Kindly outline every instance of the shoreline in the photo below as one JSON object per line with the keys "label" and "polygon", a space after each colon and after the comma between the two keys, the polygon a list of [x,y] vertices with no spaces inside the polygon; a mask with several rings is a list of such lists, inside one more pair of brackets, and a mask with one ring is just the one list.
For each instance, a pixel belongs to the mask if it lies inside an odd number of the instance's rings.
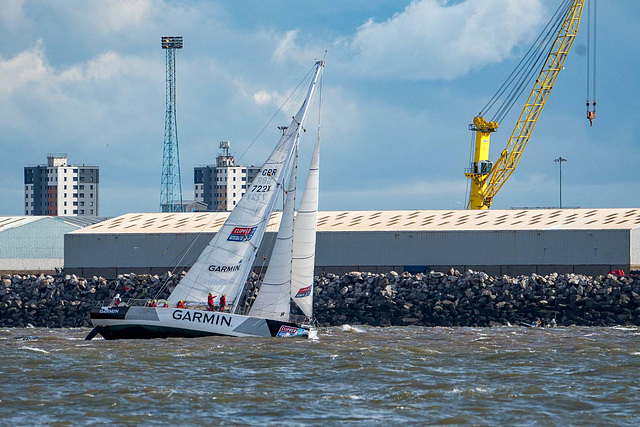
{"label": "shoreline", "polygon": [[[470,326],[477,327],[511,325],[535,326],[539,318],[542,325],[556,324],[560,326],[640,326],[640,282],[628,277],[561,274],[493,277],[481,272],[451,270],[446,273],[436,272],[424,274],[351,272],[341,276],[329,274],[316,278],[314,291],[316,319],[320,327],[365,324],[373,326]],[[61,276],[41,275],[2,275],[0,283],[0,327],[90,327],[89,310],[100,302],[109,300],[117,291],[125,302],[131,298],[143,299],[165,299],[182,276],[166,273],[161,276],[125,274],[112,281],[100,277],[82,278],[71,275]],[[248,307],[258,293],[258,276],[252,273],[241,297],[240,307]]]}

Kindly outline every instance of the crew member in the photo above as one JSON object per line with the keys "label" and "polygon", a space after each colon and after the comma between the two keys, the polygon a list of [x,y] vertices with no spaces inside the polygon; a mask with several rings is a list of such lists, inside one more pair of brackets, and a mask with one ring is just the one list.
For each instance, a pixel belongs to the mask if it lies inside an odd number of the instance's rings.
{"label": "crew member", "polygon": [[168,308],[169,306],[168,301],[165,301],[163,305],[163,308]]}
{"label": "crew member", "polygon": [[158,307],[157,301],[158,300],[154,299],[152,305],[150,306],[154,307]]}
{"label": "crew member", "polygon": [[214,298],[211,292],[210,294],[209,292],[208,297],[208,311],[213,311],[213,308]]}
{"label": "crew member", "polygon": [[118,307],[121,302],[120,294],[118,293],[117,293],[114,298],[113,302],[113,306],[114,306]]}
{"label": "crew member", "polygon": [[185,306],[183,300],[179,300],[176,306],[178,308],[183,308],[184,310]]}
{"label": "crew member", "polygon": [[221,295],[219,299],[220,311],[224,311],[225,310],[226,300],[226,295],[224,294],[222,295]]}

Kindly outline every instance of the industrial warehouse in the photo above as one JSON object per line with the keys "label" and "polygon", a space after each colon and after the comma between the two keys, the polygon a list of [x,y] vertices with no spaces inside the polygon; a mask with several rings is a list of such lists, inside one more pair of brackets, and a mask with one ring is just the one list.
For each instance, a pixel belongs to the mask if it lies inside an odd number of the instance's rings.
{"label": "industrial warehouse", "polygon": [[[394,270],[399,272],[446,271],[450,269],[484,271],[491,275],[549,274],[554,272],[599,275],[615,269],[630,270],[640,266],[640,209],[534,209],[528,210],[480,210],[352,211],[320,211],[318,219],[316,274],[329,273],[341,274],[352,270],[383,272]],[[158,273],[186,270],[193,264],[211,238],[228,217],[228,212],[150,213],[127,214],[66,234],[64,248],[64,272],[89,277],[95,275],[111,278],[123,273]],[[253,267],[257,270],[266,265],[282,213],[276,212],[271,215],[266,235]]]}

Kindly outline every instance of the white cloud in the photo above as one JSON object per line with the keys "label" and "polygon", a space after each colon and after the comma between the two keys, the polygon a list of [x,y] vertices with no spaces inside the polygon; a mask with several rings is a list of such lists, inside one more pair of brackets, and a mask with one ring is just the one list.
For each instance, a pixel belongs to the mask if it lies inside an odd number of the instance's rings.
{"label": "white cloud", "polygon": [[403,80],[438,79],[453,79],[488,64],[499,62],[511,56],[514,49],[520,44],[528,41],[538,29],[545,12],[541,0],[468,0],[454,4],[444,0],[415,0],[401,12],[382,22],[370,20],[358,28],[353,36],[317,45],[299,46],[297,42],[298,30],[286,32],[278,42],[273,54],[274,60],[283,62],[287,59],[298,62],[312,58],[329,45],[329,58],[337,58],[336,63],[347,71],[362,75]]}
{"label": "white cloud", "polygon": [[22,52],[12,58],[4,60],[0,56],[0,93],[6,93],[11,92],[25,85],[35,81],[39,81],[47,77],[49,71],[45,59],[41,41],[38,41],[33,49]]}
{"label": "white cloud", "polygon": [[273,95],[267,91],[266,90],[262,90],[255,93],[254,92],[253,98],[256,104],[259,105],[265,105],[269,104],[272,100],[273,99]]}
{"label": "white cloud", "polygon": [[413,2],[404,10],[384,22],[376,23],[371,20],[359,28],[349,46],[355,54],[353,66],[361,72],[374,76],[385,76],[403,79],[452,79],[487,64],[501,61],[510,55],[515,46],[527,39],[537,27],[543,15],[543,8],[540,0],[531,1],[511,0],[470,0],[453,5],[441,0],[423,0]]}
{"label": "white cloud", "polygon": [[272,57],[274,61],[279,62],[285,62],[291,56],[298,56],[298,54],[300,49],[297,45],[296,40],[299,30],[292,30],[286,32],[283,37],[279,40],[277,44]]}

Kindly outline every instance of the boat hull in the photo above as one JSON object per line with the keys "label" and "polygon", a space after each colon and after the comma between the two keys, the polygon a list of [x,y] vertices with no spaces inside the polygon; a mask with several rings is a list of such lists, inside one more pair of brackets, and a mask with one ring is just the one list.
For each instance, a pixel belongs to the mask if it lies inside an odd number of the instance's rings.
{"label": "boat hull", "polygon": [[148,339],[153,338],[223,336],[247,337],[251,336],[262,337],[308,337],[310,330],[294,323],[227,313],[187,309],[146,307],[102,307],[91,310],[90,315],[92,323],[95,327],[93,335],[98,334],[109,340],[114,339]]}

